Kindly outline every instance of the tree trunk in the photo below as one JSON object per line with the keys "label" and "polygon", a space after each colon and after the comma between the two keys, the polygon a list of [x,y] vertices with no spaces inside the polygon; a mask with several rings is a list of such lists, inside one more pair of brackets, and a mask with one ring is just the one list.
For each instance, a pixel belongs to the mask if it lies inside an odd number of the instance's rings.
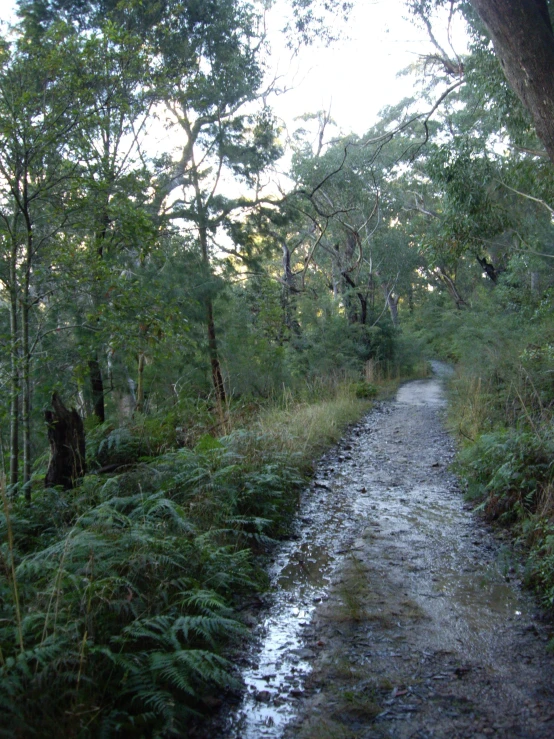
{"label": "tree trunk", "polygon": [[30,364],[31,361],[29,339],[29,329],[30,311],[28,301],[28,289],[26,289],[22,310],[21,322],[22,334],[22,401],[23,451],[23,489],[27,502],[31,502],[31,472],[32,468],[31,449],[31,397]]}
{"label": "tree trunk", "polygon": [[386,283],[382,283],[382,287],[386,300],[386,304],[390,314],[393,325],[396,329],[399,325],[398,312],[398,308],[399,296],[393,296],[392,289]]}
{"label": "tree trunk", "polygon": [[93,408],[93,413],[97,418],[100,423],[104,423],[105,419],[104,390],[102,373],[97,354],[95,357],[88,361],[90,385],[92,394]]}
{"label": "tree trunk", "polygon": [[467,306],[467,303],[461,295],[457,287],[455,281],[440,267],[435,268],[435,275],[443,285],[445,285],[449,293],[453,299],[458,309],[461,310]]}
{"label": "tree trunk", "polygon": [[226,392],[223,377],[219,360],[215,325],[212,302],[210,296],[206,300],[208,338],[210,361],[211,365],[212,379],[219,407],[223,409],[226,402]]}
{"label": "tree trunk", "polygon": [[348,294],[348,287],[343,292],[343,298],[348,319],[350,324],[359,323],[365,325],[367,322],[368,310],[368,302],[367,295],[359,291],[357,286],[347,272],[343,272],[342,275],[346,284],[355,291],[360,304],[360,310],[359,314],[354,304],[354,302]]}
{"label": "tree trunk", "polygon": [[62,486],[65,490],[74,488],[78,480],[83,477],[86,471],[85,456],[85,436],[83,423],[81,418],[75,409],[67,410],[57,393],[53,393],[52,402],[53,411],[48,410],[45,412],[51,455],[48,469],[45,480],[45,487]]}
{"label": "tree trunk", "polygon": [[30,295],[31,275],[34,255],[33,228],[29,205],[28,184],[29,176],[27,175],[23,182],[23,213],[26,229],[25,258],[24,264],[25,268],[22,287],[21,314],[22,362],[22,404],[23,448],[23,489],[27,502],[31,503],[31,473],[32,469],[31,446],[31,350],[29,337],[31,305]]}
{"label": "tree trunk", "polygon": [[538,136],[542,141],[552,162],[554,162],[554,34],[549,15],[547,0],[471,0],[472,4],[487,27],[491,36],[496,53],[508,81],[523,104],[532,116]]}
{"label": "tree trunk", "polygon": [[145,356],[144,352],[139,352],[138,358],[136,396],[136,403],[135,410],[140,413],[142,413],[144,409],[144,376]]}
{"label": "tree trunk", "polygon": [[19,477],[19,401],[20,389],[19,366],[18,319],[18,309],[15,279],[15,259],[14,257],[11,279],[10,295],[10,389],[10,486],[17,486]]}

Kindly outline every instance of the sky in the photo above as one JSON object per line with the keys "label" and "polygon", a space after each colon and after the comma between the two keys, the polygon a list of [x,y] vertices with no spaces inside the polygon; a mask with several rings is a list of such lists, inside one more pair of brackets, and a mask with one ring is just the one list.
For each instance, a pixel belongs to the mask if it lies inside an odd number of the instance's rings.
{"label": "sky", "polygon": [[[293,60],[281,31],[290,8],[288,0],[277,0],[268,15],[267,22],[272,51],[271,76],[280,74],[282,84],[289,88],[286,94],[271,97],[271,104],[290,132],[302,124],[295,120],[304,113],[315,113],[320,110],[331,111],[331,116],[342,133],[363,133],[376,122],[379,110],[387,105],[395,103],[413,91],[413,78],[397,76],[399,71],[417,61],[418,55],[432,50],[425,32],[409,19],[404,0],[354,0],[354,8],[346,26],[338,18],[334,25],[343,32],[343,38],[328,47],[318,43],[302,49]],[[13,20],[14,0],[0,0],[0,20]]]}
{"label": "sky", "polygon": [[[433,51],[427,33],[408,17],[405,0],[354,0],[354,8],[346,25],[339,18],[329,20],[332,27],[341,31],[342,38],[329,46],[319,43],[302,47],[293,58],[281,31],[290,12],[290,0],[275,0],[266,20],[272,54],[268,62],[268,78],[279,77],[279,84],[289,89],[285,94],[269,96],[268,101],[282,125],[281,143],[298,128],[307,128],[315,140],[318,124],[306,124],[298,117],[323,110],[330,113],[337,127],[329,129],[328,140],[335,138],[340,133],[362,135],[377,122],[379,111],[386,106],[395,104],[414,92],[414,76],[397,76],[400,71],[417,62],[420,56]],[[180,151],[183,136],[153,119],[148,129],[146,150],[152,154]],[[265,192],[276,192],[287,187],[291,150],[287,148],[286,153],[263,185]],[[0,21],[14,21],[15,0],[0,0]],[[444,19],[433,29],[446,49],[448,43],[445,31],[448,22]],[[239,183],[223,178],[222,184],[228,195],[238,194]],[[464,47],[463,35],[453,28],[454,45]],[[464,48],[455,48],[459,54]]]}
{"label": "sky", "polygon": [[[415,24],[413,18],[409,18],[404,0],[357,0],[347,26],[337,23],[338,28],[344,27],[344,38],[326,48],[322,45],[303,48],[297,58],[291,61],[290,54],[276,30],[280,27],[279,19],[287,5],[286,0],[279,0],[269,19],[274,68],[281,73],[286,73],[287,82],[294,88],[273,101],[273,105],[289,126],[294,125],[294,119],[305,112],[330,111],[341,132],[363,134],[376,122],[379,112],[384,106],[394,104],[413,93],[414,79],[409,76],[398,76],[399,72],[416,62],[421,54],[429,53],[433,50],[426,32]],[[462,29],[453,28],[454,45],[464,46]],[[436,30],[440,40],[446,46],[445,30],[447,22],[438,23]]]}

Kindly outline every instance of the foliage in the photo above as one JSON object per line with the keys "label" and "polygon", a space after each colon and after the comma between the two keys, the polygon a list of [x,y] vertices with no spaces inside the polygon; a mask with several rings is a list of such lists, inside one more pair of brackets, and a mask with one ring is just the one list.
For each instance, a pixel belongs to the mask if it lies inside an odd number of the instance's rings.
{"label": "foliage", "polygon": [[[449,58],[433,34],[443,0],[408,3],[438,52],[415,63],[414,97],[388,106],[364,136],[338,134],[328,113],[307,113],[292,140],[289,193],[264,190],[266,176],[283,151],[283,135],[263,87],[265,38],[258,6],[242,1],[122,3],[111,0],[20,0],[20,24],[0,46],[0,339],[3,347],[0,374],[9,390],[0,401],[0,453],[11,474],[0,523],[0,712],[5,735],[180,736],[219,692],[237,688],[230,647],[246,634],[237,611],[244,597],[265,586],[258,556],[287,531],[304,480],[317,458],[366,408],[387,380],[420,371],[426,356],[442,356],[458,364],[451,386],[450,423],[464,445],[457,464],[470,496],[491,520],[510,525],[529,549],[529,580],[554,601],[553,415],[554,170],[537,152],[537,136],[496,66],[485,30],[466,1],[448,5],[470,23],[470,53]],[[41,488],[47,463],[43,413],[56,389],[86,417],[88,476],[71,492]],[[308,43],[328,11],[348,12],[349,3],[293,0],[291,27]],[[178,144],[177,150],[149,150],[157,131]]]}
{"label": "foliage", "polygon": [[[13,537],[13,549],[2,548],[3,564],[15,563],[13,586],[17,586],[22,618],[22,649],[13,644],[11,618],[17,605],[8,589],[4,594],[2,642],[3,727],[11,727],[14,735],[61,731],[86,735],[125,733],[132,731],[170,733],[182,728],[201,706],[203,697],[218,689],[237,685],[220,650],[228,641],[244,632],[231,607],[234,599],[255,587],[258,576],[247,547],[259,543],[288,511],[301,478],[279,457],[253,468],[234,449],[238,441],[231,437],[215,444],[200,443],[196,452],[184,450],[163,456],[139,474],[129,473],[105,482],[91,478],[69,498],[53,490],[47,493],[50,508],[61,513],[61,520],[46,514],[43,506],[28,510],[15,506],[9,522],[2,518],[3,540],[10,524]],[[34,545],[30,546],[29,531],[33,531]]]}
{"label": "foliage", "polygon": [[[246,634],[235,609],[246,595],[264,586],[265,579],[253,555],[265,551],[272,537],[283,535],[294,512],[305,474],[324,447],[341,436],[345,424],[356,419],[367,405],[345,391],[327,388],[325,402],[298,405],[289,398],[287,410],[267,412],[249,430],[237,429],[224,437],[201,436],[193,449],[182,448],[159,455],[114,477],[87,476],[80,487],[72,491],[48,490],[36,496],[32,507],[6,500],[1,520],[2,606],[0,625],[0,672],[3,697],[0,708],[6,736],[61,732],[86,736],[129,734],[140,731],[142,735],[169,735],[183,731],[206,707],[214,694],[239,687],[225,648]],[[133,430],[95,427],[88,455],[103,454],[103,447],[133,451]]]}
{"label": "foliage", "polygon": [[375,385],[368,382],[360,382],[355,385],[355,393],[356,397],[361,398],[372,398],[376,396],[378,391]]}
{"label": "foliage", "polygon": [[[554,586],[551,547],[551,523],[554,519],[552,503],[552,458],[554,451],[552,432],[552,409],[554,405],[554,388],[552,384],[550,350],[554,325],[548,289],[543,292],[533,290],[526,272],[532,259],[515,255],[494,291],[477,296],[473,309],[456,316],[456,333],[449,336],[449,347],[458,360],[458,370],[451,387],[450,423],[463,443],[456,465],[470,497],[488,518],[513,527],[514,535],[527,552],[527,575],[529,584],[539,588],[550,606]],[[541,269],[538,261],[532,268]]]}

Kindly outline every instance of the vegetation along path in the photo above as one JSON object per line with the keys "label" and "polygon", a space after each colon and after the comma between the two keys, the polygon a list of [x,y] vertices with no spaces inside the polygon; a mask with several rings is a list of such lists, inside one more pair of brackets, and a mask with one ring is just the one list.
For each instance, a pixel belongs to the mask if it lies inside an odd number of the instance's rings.
{"label": "vegetation along path", "polygon": [[396,737],[400,739],[432,737],[506,737],[545,738],[554,736],[554,661],[545,649],[550,627],[542,621],[530,596],[520,591],[518,573],[500,540],[470,512],[448,467],[453,455],[453,444],[440,422],[444,404],[441,382],[444,367],[437,363],[433,379],[411,382],[400,388],[395,401],[379,404],[321,464],[301,507],[296,535],[277,552],[271,571],[273,589],[257,645],[243,672],[248,692],[221,735],[244,739],[271,737],[330,739]]}

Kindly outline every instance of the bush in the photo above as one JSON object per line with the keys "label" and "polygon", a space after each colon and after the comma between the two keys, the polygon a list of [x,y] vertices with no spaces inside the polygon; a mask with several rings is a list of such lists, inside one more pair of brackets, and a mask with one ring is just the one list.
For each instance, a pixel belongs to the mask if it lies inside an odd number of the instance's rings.
{"label": "bush", "polygon": [[550,437],[541,437],[532,432],[510,429],[481,435],[475,443],[462,451],[458,456],[457,467],[461,477],[466,481],[468,498],[482,501],[482,508],[490,520],[500,519],[504,522],[514,521],[536,511],[540,492],[550,483],[552,476],[551,462],[554,451],[554,440]]}
{"label": "bush", "polygon": [[207,697],[238,686],[222,650],[245,631],[232,608],[239,598],[258,589],[265,580],[251,553],[268,542],[268,536],[283,533],[294,510],[303,479],[288,457],[276,451],[261,458],[243,452],[260,441],[246,432],[236,432],[220,440],[205,435],[194,449],[173,451],[114,478],[87,477],[80,488],[71,492],[45,491],[31,510],[17,501],[0,516],[0,561],[8,577],[2,579],[0,621],[0,720],[6,736],[89,736],[182,734],[188,722],[201,711]]}
{"label": "bush", "polygon": [[365,399],[370,399],[376,397],[378,393],[377,387],[369,382],[362,381],[355,384],[353,389],[356,398]]}

